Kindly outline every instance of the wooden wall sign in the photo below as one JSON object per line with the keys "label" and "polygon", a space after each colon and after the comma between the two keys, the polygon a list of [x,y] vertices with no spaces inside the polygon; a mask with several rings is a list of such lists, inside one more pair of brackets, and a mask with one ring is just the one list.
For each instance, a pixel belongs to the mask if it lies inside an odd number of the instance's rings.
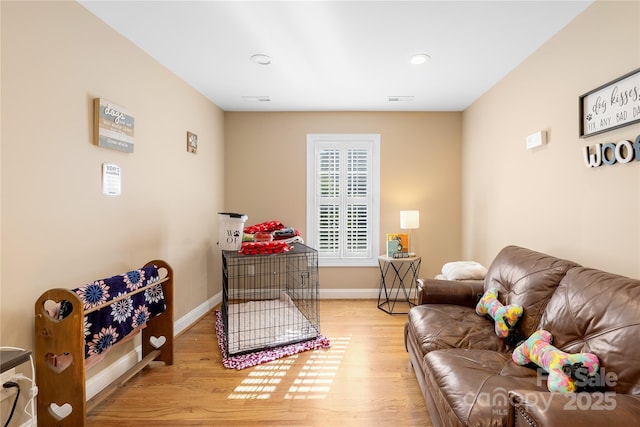
{"label": "wooden wall sign", "polygon": [[97,98],[94,101],[94,143],[99,146],[129,153],[133,153],[134,149],[134,117],[122,107],[103,99]]}
{"label": "wooden wall sign", "polygon": [[579,97],[580,131],[580,138],[584,138],[614,129],[640,122],[640,69],[636,69]]}

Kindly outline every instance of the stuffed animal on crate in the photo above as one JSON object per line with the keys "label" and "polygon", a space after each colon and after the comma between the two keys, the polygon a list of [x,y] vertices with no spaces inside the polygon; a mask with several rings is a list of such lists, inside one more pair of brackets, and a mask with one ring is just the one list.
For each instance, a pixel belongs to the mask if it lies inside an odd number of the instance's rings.
{"label": "stuffed animal on crate", "polygon": [[495,332],[497,336],[504,339],[510,345],[514,345],[520,341],[520,338],[515,330],[515,326],[519,320],[523,313],[523,308],[518,304],[503,305],[498,299],[498,290],[495,288],[489,288],[479,300],[476,306],[476,314],[483,316],[489,315],[495,322]]}
{"label": "stuffed animal on crate", "polygon": [[589,353],[566,353],[558,349],[551,344],[553,338],[550,332],[543,330],[537,330],[528,339],[516,347],[512,355],[513,361],[519,365],[525,365],[532,363],[544,369],[549,375],[547,381],[547,388],[552,392],[568,393],[578,391],[587,387],[583,384],[590,377],[595,377],[599,368],[599,360],[596,355]]}

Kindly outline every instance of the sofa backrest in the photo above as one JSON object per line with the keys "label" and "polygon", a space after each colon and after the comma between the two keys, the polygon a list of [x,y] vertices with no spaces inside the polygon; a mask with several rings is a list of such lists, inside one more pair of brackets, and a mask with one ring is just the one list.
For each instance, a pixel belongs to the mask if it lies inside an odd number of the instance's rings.
{"label": "sofa backrest", "polygon": [[575,263],[518,246],[508,246],[500,251],[490,266],[485,277],[484,290],[491,288],[498,288],[498,300],[504,305],[517,303],[523,307],[524,311],[522,316],[517,325],[517,331],[524,340],[537,329],[546,306],[553,293],[568,270],[579,265]]}
{"label": "sofa backrest", "polygon": [[620,393],[640,395],[640,280],[633,279],[593,269],[579,267],[568,271],[547,305],[539,327],[552,333],[554,346],[568,353],[588,352],[597,355],[600,361],[602,372],[601,380],[606,389]]}

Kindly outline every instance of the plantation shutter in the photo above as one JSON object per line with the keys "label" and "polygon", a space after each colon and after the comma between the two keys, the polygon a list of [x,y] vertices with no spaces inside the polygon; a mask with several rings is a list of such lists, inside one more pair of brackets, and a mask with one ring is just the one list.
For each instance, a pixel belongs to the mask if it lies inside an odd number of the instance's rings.
{"label": "plantation shutter", "polygon": [[318,217],[319,225],[318,230],[319,240],[317,250],[325,254],[330,254],[334,256],[338,256],[340,249],[340,217],[341,213],[340,208],[340,151],[335,149],[323,149],[319,151],[318,161],[319,163],[319,192]]}
{"label": "plantation shutter", "polygon": [[346,182],[346,188],[347,196],[345,201],[346,203],[346,249],[347,256],[367,254],[370,248],[370,244],[368,235],[369,223],[369,204],[370,200],[368,183],[370,178],[369,168],[371,163],[369,154],[366,150],[360,149],[347,149]]}
{"label": "plantation shutter", "polygon": [[[313,147],[309,147],[309,151],[313,153],[313,159],[308,158],[308,167],[313,170],[308,171],[308,191],[314,194],[308,194],[308,212],[312,213],[313,218],[308,218],[309,243],[315,244],[320,260],[346,260],[346,262],[329,265],[354,265],[348,261],[368,261],[368,264],[359,263],[359,265],[368,265],[377,258],[377,241],[379,234],[373,225],[377,223],[377,209],[374,209],[374,190],[378,172],[374,160],[374,144],[370,141],[341,141],[314,141]],[[312,232],[315,227],[318,233]]]}

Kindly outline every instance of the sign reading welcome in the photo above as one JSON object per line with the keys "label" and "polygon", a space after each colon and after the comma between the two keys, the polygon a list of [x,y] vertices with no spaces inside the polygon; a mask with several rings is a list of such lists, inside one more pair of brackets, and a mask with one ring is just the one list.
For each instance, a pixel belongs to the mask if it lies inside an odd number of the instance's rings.
{"label": "sign reading welcome", "polygon": [[129,153],[134,152],[134,117],[122,107],[100,98],[94,99],[94,143],[99,146],[113,149]]}

